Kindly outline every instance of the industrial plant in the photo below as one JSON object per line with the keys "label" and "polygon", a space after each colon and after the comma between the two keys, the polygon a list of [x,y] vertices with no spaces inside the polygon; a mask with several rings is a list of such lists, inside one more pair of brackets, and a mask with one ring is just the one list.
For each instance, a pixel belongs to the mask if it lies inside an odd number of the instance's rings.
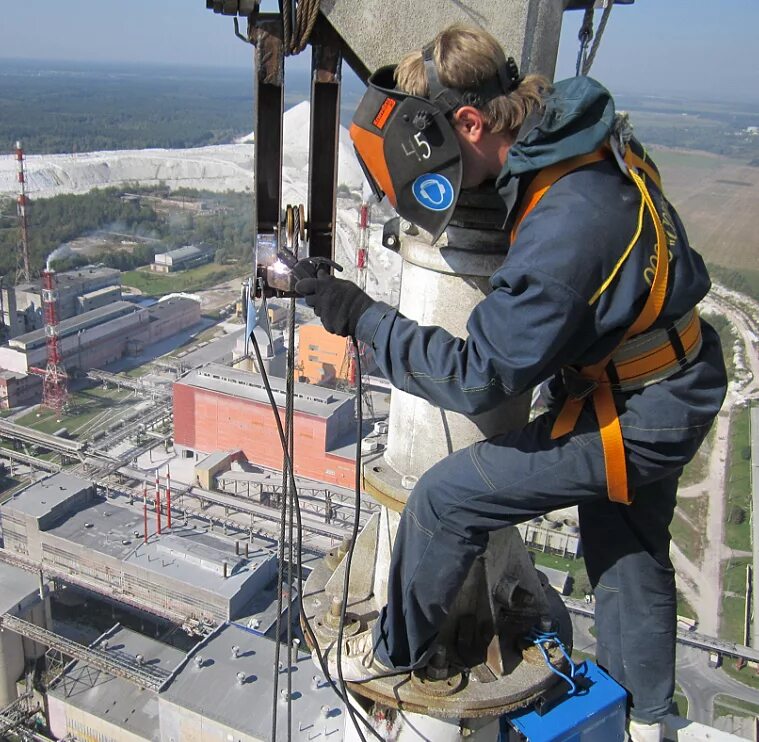
{"label": "industrial plant", "polygon": [[[254,216],[243,259],[204,234],[139,237],[117,234],[114,252],[146,251],[136,268],[63,245],[33,253],[35,187],[21,141],[9,155],[17,187],[10,206],[18,240],[15,272],[0,277],[0,740],[47,742],[354,742],[378,739],[396,742],[623,742],[630,722],[628,691],[596,662],[597,575],[584,562],[583,528],[575,501],[555,511],[487,532],[453,522],[458,540],[483,546],[452,596],[424,660],[387,673],[370,649],[360,659],[379,673],[356,681],[341,676],[349,646],[385,622],[402,527],[415,528],[431,543],[437,538],[412,506],[426,474],[442,459],[523,427],[543,409],[545,389],[505,397],[486,412],[452,412],[415,394],[416,384],[442,385],[462,372],[458,365],[434,378],[412,367],[399,382],[384,355],[374,335],[361,341],[331,333],[324,317],[296,291],[298,259],[307,255],[317,285],[326,266],[379,301],[383,321],[396,306],[410,328],[442,327],[449,345],[465,342],[472,316],[504,260],[506,211],[490,189],[465,190],[438,241],[369,193],[366,168],[340,124],[342,65],[349,62],[360,79],[429,41],[431,10],[372,0],[288,3],[293,15],[259,13],[259,2],[207,0],[208,11],[234,18],[235,40],[252,44],[255,75],[254,135],[239,140],[230,161]],[[659,742],[742,739],[715,727],[717,689],[743,693],[742,679],[759,668],[759,582],[751,560],[759,533],[742,550],[729,548],[746,568],[740,613],[741,638],[719,636],[703,607],[677,615],[678,687]],[[477,1],[444,4],[446,21],[476,22],[510,45],[523,72],[553,73],[564,11],[584,11],[587,59],[595,8],[604,6],[600,38],[613,2],[527,0],[501,7]],[[759,389],[757,302],[716,286],[703,307],[729,317],[746,353],[729,393],[736,404],[749,405]],[[146,159],[161,195],[144,196],[139,179],[119,181],[111,196],[133,205],[148,197],[183,225],[207,211],[223,236],[226,206],[205,209],[198,194],[189,213],[176,214],[171,188],[185,188],[182,172],[167,186],[153,149]],[[730,419],[724,414],[716,422],[712,453],[689,482],[685,521],[703,516],[711,483],[725,484]],[[311,45],[310,104],[297,110],[298,132],[285,132],[284,59]],[[702,575],[713,575],[719,592],[728,547],[711,534],[697,548],[716,548],[717,571],[673,542],[673,558],[688,597],[698,597]],[[422,164],[433,150],[423,137],[433,117],[423,109],[403,119],[415,132],[400,150]],[[388,96],[364,136],[375,144],[397,102]],[[458,565],[440,563],[425,582],[446,585]],[[191,169],[199,186],[217,151],[210,148]],[[421,208],[435,188],[406,184]],[[748,464],[756,476],[759,447],[754,433]],[[712,522],[744,524],[731,508]],[[358,179],[342,182],[339,158]],[[470,456],[492,493],[497,488]],[[709,674],[724,662],[736,672]],[[748,728],[734,705],[735,727]]]}

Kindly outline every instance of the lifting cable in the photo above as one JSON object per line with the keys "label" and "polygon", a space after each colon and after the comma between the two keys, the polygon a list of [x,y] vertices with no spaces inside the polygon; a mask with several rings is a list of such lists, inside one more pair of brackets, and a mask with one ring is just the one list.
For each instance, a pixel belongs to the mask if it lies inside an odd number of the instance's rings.
{"label": "lifting cable", "polygon": [[[605,0],[602,16],[594,36],[593,24],[594,14],[593,6],[586,9],[578,36],[580,44],[576,65],[576,76],[588,75],[596,56],[614,4],[613,0]],[[592,45],[588,51],[588,47],[592,40]]]}
{"label": "lifting cable", "polygon": [[321,0],[279,0],[280,13],[282,17],[284,51],[286,56],[298,54],[304,49],[309,40],[319,13]]}
{"label": "lifting cable", "polygon": [[[383,738],[359,712],[357,716],[344,682],[336,683],[330,675],[326,660],[320,649],[308,617],[302,611],[302,623],[309,644],[312,648],[326,680],[346,707],[361,742],[366,742],[366,738],[357,722],[357,718],[378,742],[383,742]],[[287,439],[278,408],[268,377],[255,333],[251,333],[250,337],[255,354],[256,360],[273,414],[286,465],[290,489],[295,493],[296,487]],[[297,576],[299,599],[302,594],[301,548],[302,544],[302,523],[300,505],[296,495],[293,500],[297,534],[297,557],[298,563]],[[356,444],[356,458],[357,466],[354,517],[354,535],[358,529],[357,525],[360,512],[360,464],[361,456],[359,435]],[[347,568],[344,583],[343,605],[341,605],[341,619],[344,619],[348,597],[346,586],[350,577]],[[357,370],[357,397],[361,398],[362,388],[360,361]],[[361,404],[357,402],[357,430],[362,430],[363,425]],[[346,559],[346,567],[350,564],[355,546],[355,537],[351,542]],[[277,707],[276,693],[273,708],[273,718],[276,719]],[[275,665],[276,678],[278,679],[279,667]],[[280,642],[277,636],[277,647]],[[338,675],[342,674],[338,668]]]}

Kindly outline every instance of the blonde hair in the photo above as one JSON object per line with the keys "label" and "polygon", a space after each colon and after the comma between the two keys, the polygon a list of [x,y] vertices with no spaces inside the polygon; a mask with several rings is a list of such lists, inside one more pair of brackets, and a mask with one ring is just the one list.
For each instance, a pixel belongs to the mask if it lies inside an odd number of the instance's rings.
{"label": "blonde hair", "polygon": [[[484,82],[497,76],[499,67],[506,62],[504,51],[494,37],[483,29],[462,24],[453,24],[439,33],[432,42],[433,58],[440,81],[444,86],[460,91],[475,91]],[[515,136],[529,114],[542,109],[546,94],[552,89],[549,80],[541,75],[531,74],[526,76],[511,93],[498,96],[477,107],[484,115],[486,125],[494,133],[506,133]],[[429,87],[421,50],[403,57],[395,72],[397,87],[409,94],[429,97]]]}

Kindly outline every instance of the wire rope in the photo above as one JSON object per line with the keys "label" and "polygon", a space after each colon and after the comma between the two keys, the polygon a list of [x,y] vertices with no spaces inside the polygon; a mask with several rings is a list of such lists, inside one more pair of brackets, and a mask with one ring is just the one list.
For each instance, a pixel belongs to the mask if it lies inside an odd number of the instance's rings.
{"label": "wire rope", "polygon": [[582,74],[587,75],[589,74],[597,53],[614,4],[612,0],[606,0],[606,6],[604,7],[601,19],[590,49],[582,65]]}

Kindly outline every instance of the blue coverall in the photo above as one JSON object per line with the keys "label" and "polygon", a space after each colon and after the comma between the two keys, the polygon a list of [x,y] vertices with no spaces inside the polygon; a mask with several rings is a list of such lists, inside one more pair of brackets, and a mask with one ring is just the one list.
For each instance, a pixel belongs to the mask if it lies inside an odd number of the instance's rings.
{"label": "blue coverall", "polygon": [[[631,694],[635,719],[654,723],[669,712],[674,688],[676,617],[675,575],[669,557],[669,524],[673,515],[678,478],[699,447],[725,398],[726,376],[718,336],[702,321],[703,345],[698,357],[671,377],[631,393],[615,395],[625,442],[629,484],[636,494],[631,507],[608,501],[602,447],[591,403],[586,404],[574,432],[552,441],[549,434],[562,400],[561,367],[590,365],[610,354],[639,313],[648,293],[656,239],[650,216],[628,259],[599,299],[591,301],[633,238],[638,223],[641,200],[638,190],[611,158],[570,173],[556,182],[524,221],[501,266],[491,278],[492,291],[472,310],[465,341],[438,327],[423,327],[381,302],[370,307],[359,320],[356,338],[372,346],[379,367],[395,386],[449,410],[467,414],[482,412],[501,400],[549,380],[556,404],[524,429],[479,442],[440,461],[419,480],[403,513],[391,562],[387,604],[374,628],[378,660],[391,667],[413,667],[422,664],[474,559],[485,550],[489,532],[568,506],[578,505],[585,562],[596,597],[597,659]],[[611,94],[589,77],[557,83],[539,122],[520,133],[495,184],[512,213],[532,175],[552,163],[595,150],[609,139],[615,112]],[[669,233],[670,273],[666,303],[656,327],[667,327],[696,305],[711,285],[703,261],[691,247],[676,212],[652,186],[653,197]]]}

